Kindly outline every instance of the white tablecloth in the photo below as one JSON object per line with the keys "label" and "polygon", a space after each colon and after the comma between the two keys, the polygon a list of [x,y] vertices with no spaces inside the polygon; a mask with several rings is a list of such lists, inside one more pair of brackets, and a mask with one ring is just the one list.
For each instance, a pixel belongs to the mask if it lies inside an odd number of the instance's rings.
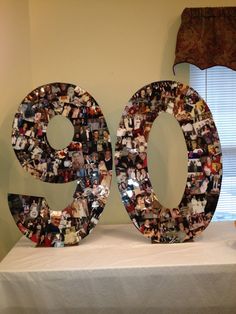
{"label": "white tablecloth", "polygon": [[215,222],[210,225],[201,236],[191,243],[175,244],[152,244],[146,239],[131,225],[98,225],[94,231],[76,247],[58,248],[34,248],[31,242],[22,237],[0,264],[0,313],[64,313],[110,313],[149,314],[156,313],[220,313],[236,313],[236,229],[232,222]]}

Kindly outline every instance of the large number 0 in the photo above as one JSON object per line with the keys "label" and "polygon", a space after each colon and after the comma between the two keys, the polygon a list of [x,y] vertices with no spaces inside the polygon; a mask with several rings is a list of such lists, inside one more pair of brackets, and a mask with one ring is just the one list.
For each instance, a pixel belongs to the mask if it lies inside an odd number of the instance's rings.
{"label": "large number 0", "polygon": [[[168,243],[189,241],[206,228],[214,213],[219,197],[222,175],[221,152],[219,138],[210,110],[198,93],[189,87],[173,81],[154,82],[139,90],[131,99],[124,110],[117,133],[115,157],[116,173],[122,200],[134,225],[154,243]],[[45,199],[40,197],[9,194],[9,206],[18,227],[22,232],[39,246],[64,246],[76,244],[93,229],[105,205],[109,193],[112,170],[112,162],[110,138],[106,123],[98,104],[87,92],[71,84],[54,83],[46,85],[32,91],[21,104],[13,122],[12,144],[18,159],[25,170],[44,182],[65,183],[77,179],[77,186],[73,198],[73,202],[61,211],[50,211]],[[178,208],[166,208],[160,204],[153,190],[149,177],[147,163],[147,143],[152,124],[161,111],[174,115],[182,128],[188,151],[188,177],[183,197]],[[46,134],[48,122],[56,115],[62,115],[68,118],[74,126],[74,139],[64,150],[55,150],[49,145]]]}
{"label": "large number 0", "polygon": [[[218,201],[221,183],[222,173],[221,152],[218,134],[210,111],[206,103],[200,97],[197,92],[185,85],[171,81],[155,82],[140,89],[131,99],[124,110],[117,133],[117,139],[115,157],[116,173],[122,200],[131,219],[136,227],[147,237],[151,239],[153,243],[166,243],[183,242],[191,239],[205,229],[209,223],[214,213]],[[188,150],[188,177],[183,197],[178,208],[166,208],[160,204],[152,188],[147,167],[147,148],[148,136],[154,121],[160,112],[166,112],[174,116],[181,126]]]}
{"label": "large number 0", "polygon": [[[105,120],[100,108],[91,95],[76,85],[60,83],[55,83],[39,87],[31,92],[22,102],[14,118],[12,136],[12,144],[17,157],[22,167],[35,178],[49,183],[65,183],[73,181],[78,181],[73,197],[73,202],[61,211],[51,211],[45,199],[41,197],[12,194],[8,195],[10,209],[20,231],[33,241],[39,246],[52,246],[57,247],[75,245],[94,228],[104,208],[110,189],[112,170],[112,155],[110,137]],[[74,134],[73,139],[69,145],[63,149],[57,150],[51,147],[47,138],[47,128],[49,121],[60,114],[70,120],[74,127]]]}

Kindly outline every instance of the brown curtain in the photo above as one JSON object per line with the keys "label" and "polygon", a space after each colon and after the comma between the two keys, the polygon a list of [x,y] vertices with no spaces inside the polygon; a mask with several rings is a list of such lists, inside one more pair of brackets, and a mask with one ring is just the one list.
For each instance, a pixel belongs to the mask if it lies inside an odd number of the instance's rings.
{"label": "brown curtain", "polygon": [[193,64],[201,69],[205,69],[214,66],[224,66],[236,70],[236,7],[226,7],[212,8],[206,7],[208,8],[185,8],[181,16],[182,22],[177,37],[175,57],[173,68],[173,71],[176,64],[185,62]]}

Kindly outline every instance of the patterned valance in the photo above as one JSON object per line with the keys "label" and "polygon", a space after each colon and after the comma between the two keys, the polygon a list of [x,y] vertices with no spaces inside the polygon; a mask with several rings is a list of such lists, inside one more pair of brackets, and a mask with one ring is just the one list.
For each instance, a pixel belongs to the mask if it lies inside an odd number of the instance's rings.
{"label": "patterned valance", "polygon": [[178,32],[176,46],[175,58],[173,70],[176,64],[187,62],[195,65],[201,69],[205,69],[214,66],[224,66],[236,70],[236,7],[222,7],[212,8],[208,7],[206,8],[185,8],[181,17],[182,22]]}

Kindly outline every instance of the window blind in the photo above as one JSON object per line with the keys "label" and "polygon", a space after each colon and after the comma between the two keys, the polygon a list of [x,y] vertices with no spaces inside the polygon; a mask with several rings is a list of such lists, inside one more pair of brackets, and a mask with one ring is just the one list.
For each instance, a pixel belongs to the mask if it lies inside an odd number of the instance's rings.
{"label": "window blind", "polygon": [[236,220],[236,71],[220,66],[210,68],[205,70],[201,70],[195,66],[190,65],[190,86],[196,90],[207,103],[212,113],[219,134],[223,156],[223,175],[221,191],[219,200],[213,220]]}

